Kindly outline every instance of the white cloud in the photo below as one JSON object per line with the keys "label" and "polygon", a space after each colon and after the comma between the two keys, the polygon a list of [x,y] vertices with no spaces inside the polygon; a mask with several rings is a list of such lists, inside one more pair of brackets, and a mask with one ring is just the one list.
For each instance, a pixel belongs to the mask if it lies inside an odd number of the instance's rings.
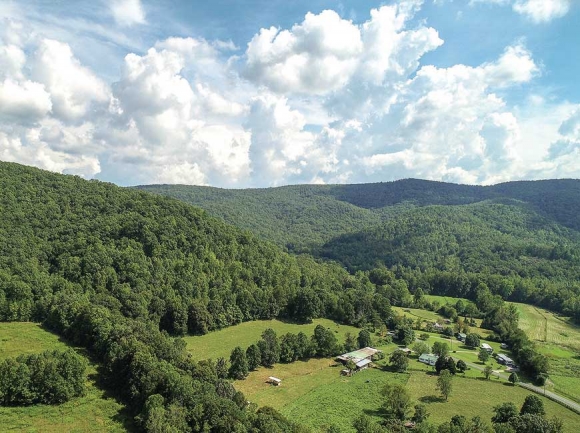
{"label": "white cloud", "polygon": [[66,44],[53,40],[45,39],[40,42],[35,53],[31,67],[33,79],[45,85],[52,98],[54,116],[69,120],[79,119],[88,114],[90,110],[96,109],[98,105],[108,107],[110,96],[109,87],[91,71],[82,65],[74,56],[70,47]]}
{"label": "white cloud", "polygon": [[0,112],[3,116],[20,118],[22,120],[32,121],[45,116],[51,110],[52,106],[50,95],[46,91],[43,85],[27,80],[21,83],[18,83],[7,78],[4,82],[0,82]]}
{"label": "white cloud", "polygon": [[263,29],[252,38],[245,53],[236,56],[232,42],[174,37],[156,42],[153,47],[126,55],[119,75],[110,86],[77,58],[70,45],[38,35],[26,38],[0,33],[0,115],[5,121],[0,123],[0,158],[90,177],[102,171],[103,178],[127,183],[183,183],[228,186],[263,186],[310,182],[321,183],[376,181],[412,177],[470,183],[487,183],[543,174],[574,173],[573,157],[579,152],[578,122],[569,109],[548,109],[548,97],[534,88],[527,111],[509,104],[509,89],[514,86],[526,88],[542,72],[531,52],[519,41],[497,53],[497,59],[474,67],[458,64],[446,67],[420,66],[424,55],[444,44],[437,31],[414,17],[422,2],[409,0],[371,10],[369,19],[361,23],[345,20],[332,10],[309,15],[289,29]]}
{"label": "white cloud", "polygon": [[570,8],[571,2],[570,0],[516,0],[513,6],[514,11],[525,16],[533,21],[537,23],[550,21],[554,19],[562,17],[567,14]]}
{"label": "white cloud", "polygon": [[571,0],[470,0],[470,5],[474,5],[480,3],[485,3],[501,5],[512,5],[512,7],[515,12],[524,16],[535,23],[539,23],[548,22],[566,15],[569,11],[571,4]]}
{"label": "white cloud", "polygon": [[434,29],[421,26],[414,30],[405,30],[406,25],[422,2],[418,1],[403,1],[398,4],[371,10],[371,19],[359,26],[341,18],[336,12],[327,10],[317,15],[308,13],[302,23],[294,25],[291,30],[263,29],[249,42],[246,54],[246,77],[281,93],[302,93],[316,95],[324,95],[344,88],[351,82],[357,84],[364,82],[381,86],[389,75],[399,78],[404,77],[417,67],[419,58],[425,53],[439,46],[443,43]]}
{"label": "white cloud", "polygon": [[146,24],[146,15],[140,0],[111,0],[110,7],[111,12],[116,22],[121,26],[131,26],[137,24]]}

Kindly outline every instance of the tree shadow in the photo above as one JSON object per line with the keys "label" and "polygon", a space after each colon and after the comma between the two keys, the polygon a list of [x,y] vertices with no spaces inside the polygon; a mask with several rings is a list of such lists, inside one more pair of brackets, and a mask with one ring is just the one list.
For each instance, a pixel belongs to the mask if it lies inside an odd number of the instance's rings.
{"label": "tree shadow", "polygon": [[370,416],[375,417],[385,418],[388,414],[388,413],[384,408],[380,407],[381,408],[373,409],[363,409],[363,411],[366,415]]}
{"label": "tree shadow", "polygon": [[430,403],[446,402],[444,401],[446,400],[442,397],[440,396],[430,395],[428,396],[424,396],[417,399],[423,403],[431,404]]}

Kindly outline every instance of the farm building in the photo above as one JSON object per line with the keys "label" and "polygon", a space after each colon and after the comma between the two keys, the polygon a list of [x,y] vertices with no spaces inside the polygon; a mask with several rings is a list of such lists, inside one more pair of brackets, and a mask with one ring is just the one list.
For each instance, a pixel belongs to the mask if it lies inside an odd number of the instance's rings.
{"label": "farm building", "polygon": [[279,386],[281,384],[282,380],[278,378],[274,377],[268,377],[268,382],[275,386]]}
{"label": "farm building", "polygon": [[364,348],[338,356],[337,360],[345,364],[349,361],[354,362],[358,370],[365,369],[371,364],[373,356],[381,351],[379,350],[368,347]]}
{"label": "farm building", "polygon": [[413,351],[409,348],[400,348],[396,350],[398,350],[404,352],[407,356],[411,354]]}
{"label": "farm building", "polygon": [[457,332],[456,337],[459,341],[465,342],[466,336],[468,336],[464,333],[458,333]]}
{"label": "farm building", "polygon": [[489,353],[493,353],[493,349],[490,345],[486,343],[482,343],[481,346],[481,348],[485,350]]}
{"label": "farm building", "polygon": [[438,356],[433,354],[423,354],[419,357],[418,361],[431,366],[434,366],[438,358]]}
{"label": "farm building", "polygon": [[510,358],[507,356],[503,354],[499,354],[498,353],[497,358],[498,363],[503,364],[507,366],[511,366],[515,365],[514,361]]}

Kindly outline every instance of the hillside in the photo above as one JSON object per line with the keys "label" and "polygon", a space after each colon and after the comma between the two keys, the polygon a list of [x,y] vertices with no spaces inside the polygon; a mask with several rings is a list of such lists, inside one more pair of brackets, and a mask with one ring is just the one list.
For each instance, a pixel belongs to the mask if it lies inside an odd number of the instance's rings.
{"label": "hillside", "polygon": [[139,429],[150,431],[232,431],[243,425],[247,431],[301,431],[292,422],[271,411],[247,411],[245,398],[232,387],[211,363],[196,363],[186,349],[186,342],[175,337],[186,334],[201,334],[245,321],[281,317],[307,322],[316,317],[340,317],[343,322],[365,323],[375,317],[386,320],[390,313],[386,298],[359,283],[339,266],[323,265],[305,257],[296,258],[283,252],[277,247],[209,216],[202,210],[169,198],[76,177],[60,175],[0,161],[0,321],[38,321],[73,345],[85,347],[96,362],[100,362],[104,386],[124,403]]}
{"label": "hillside", "polygon": [[461,185],[409,179],[395,182],[353,185],[304,185],[265,189],[227,190],[206,187],[173,185],[141,186],[137,188],[173,197],[200,206],[214,215],[296,252],[308,252],[318,256],[335,259],[352,269],[368,269],[378,264],[445,268],[450,263],[458,264],[466,270],[479,272],[484,268],[501,274],[516,273],[524,277],[538,273],[550,276],[577,277],[570,269],[580,257],[580,217],[580,180],[560,180],[525,182],[513,182],[486,187]]}

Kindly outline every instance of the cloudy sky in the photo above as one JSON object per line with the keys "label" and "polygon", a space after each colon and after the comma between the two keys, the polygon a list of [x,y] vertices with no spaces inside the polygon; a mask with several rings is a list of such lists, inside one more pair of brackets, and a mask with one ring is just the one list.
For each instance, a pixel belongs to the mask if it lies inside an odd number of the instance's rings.
{"label": "cloudy sky", "polygon": [[50,170],[128,185],[155,183],[203,184],[224,187],[261,187],[300,183],[352,183],[385,181],[411,177],[474,184],[487,184],[520,179],[580,177],[580,2],[573,0],[391,0],[383,2],[364,0],[155,0],[0,0],[0,160],[13,161]]}

